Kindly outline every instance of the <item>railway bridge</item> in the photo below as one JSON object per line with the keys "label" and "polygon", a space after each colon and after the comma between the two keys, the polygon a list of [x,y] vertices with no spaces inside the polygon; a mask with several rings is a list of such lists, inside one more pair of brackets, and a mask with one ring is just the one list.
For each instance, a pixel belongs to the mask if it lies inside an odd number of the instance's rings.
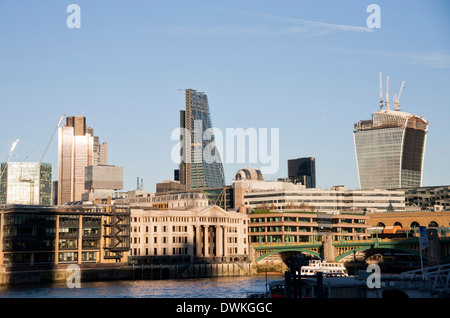
{"label": "railway bridge", "polygon": [[[420,256],[419,237],[395,238],[374,238],[358,240],[348,240],[336,241],[331,239],[331,235],[325,235],[322,240],[294,243],[290,242],[278,243],[257,243],[252,245],[257,262],[272,261],[284,261],[295,254],[302,253],[307,254],[331,262],[342,262],[353,259],[355,253],[358,259],[365,258],[373,254],[377,251],[385,249],[398,250],[414,255]],[[422,251],[422,258],[430,265],[434,265],[444,263],[450,263],[450,235],[441,236],[434,231],[428,229],[428,247]]]}

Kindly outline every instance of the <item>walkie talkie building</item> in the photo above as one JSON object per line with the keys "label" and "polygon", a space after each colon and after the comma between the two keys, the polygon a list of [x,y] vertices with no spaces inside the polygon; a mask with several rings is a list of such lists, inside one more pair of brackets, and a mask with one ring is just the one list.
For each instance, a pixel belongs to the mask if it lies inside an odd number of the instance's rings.
{"label": "walkie talkie building", "polygon": [[[214,135],[212,131],[212,125],[208,102],[206,94],[190,89],[185,89],[185,110],[181,110],[180,115],[180,128],[187,133],[181,137],[181,161],[179,169],[179,175],[180,183],[185,185],[187,190],[194,189],[217,188],[225,186],[225,181],[223,167],[219,153],[215,147]],[[207,158],[204,157],[207,153]]]}
{"label": "walkie talkie building", "polygon": [[424,156],[428,123],[424,118],[398,110],[387,110],[378,111],[374,113],[371,120],[362,120],[354,125],[354,140],[360,185],[360,189],[379,189],[412,188],[421,186]]}
{"label": "walkie talkie building", "polygon": [[374,113],[371,120],[363,120],[354,124],[354,140],[360,187],[362,189],[381,189],[414,188],[421,186],[428,121],[420,116],[401,111],[399,100],[404,87],[404,80],[398,94],[394,93],[394,110],[390,110],[389,95],[389,76],[387,76],[386,95],[386,102],[383,101],[382,82],[382,73],[379,78],[380,84],[380,110]]}

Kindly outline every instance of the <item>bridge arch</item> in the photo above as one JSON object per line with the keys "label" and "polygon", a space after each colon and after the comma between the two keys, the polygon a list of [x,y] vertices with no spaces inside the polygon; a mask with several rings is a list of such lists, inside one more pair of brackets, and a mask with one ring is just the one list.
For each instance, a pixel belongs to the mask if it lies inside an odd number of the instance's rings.
{"label": "bridge arch", "polygon": [[415,221],[413,221],[414,222],[411,222],[410,226],[411,230],[413,228],[419,228],[420,226],[419,222]]}
{"label": "bridge arch", "polygon": [[428,225],[429,228],[438,227],[439,227],[439,226],[437,222],[433,220],[431,220]]}
{"label": "bridge arch", "polygon": [[295,252],[309,254],[320,258],[321,256],[321,254],[316,252],[301,248],[284,248],[282,249],[277,249],[263,255],[257,258],[257,262],[258,262],[269,256],[279,253]]}

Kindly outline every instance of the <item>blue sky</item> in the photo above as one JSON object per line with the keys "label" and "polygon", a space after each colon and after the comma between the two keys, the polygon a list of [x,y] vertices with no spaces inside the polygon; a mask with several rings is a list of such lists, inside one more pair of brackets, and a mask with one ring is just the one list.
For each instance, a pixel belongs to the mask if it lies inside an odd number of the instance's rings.
{"label": "blue sky", "polygon": [[[425,158],[423,185],[450,184],[449,160],[450,156],[450,4],[446,1],[200,1],[86,1],[82,0],[24,1],[0,0],[0,102],[2,113],[0,131],[0,155],[6,160],[11,143],[16,139],[21,139],[11,160],[18,161],[39,161],[61,114],[84,115],[100,140],[108,143],[108,162],[124,167],[124,189],[129,190],[136,188],[136,177],[144,178],[144,189],[155,191],[155,183],[172,178],[176,164],[171,161],[171,150],[177,143],[171,139],[171,133],[179,124],[179,110],[184,108],[184,94],[178,89],[193,88],[208,94],[213,125],[223,131],[227,128],[280,128],[280,167],[277,174],[265,176],[269,179],[286,176],[287,159],[308,156],[316,157],[317,184],[320,189],[342,184],[352,189],[359,188],[352,133],[353,123],[368,118],[378,109],[378,72],[390,76],[391,94],[406,80],[401,100],[402,110],[422,116],[430,121]],[[73,2],[81,7],[81,29],[68,29],[66,7]],[[381,29],[368,29],[366,8],[373,2],[381,7]],[[54,179],[57,179],[57,141],[55,137],[45,161],[53,163]],[[224,164],[227,183],[231,185],[235,172],[246,164]]]}

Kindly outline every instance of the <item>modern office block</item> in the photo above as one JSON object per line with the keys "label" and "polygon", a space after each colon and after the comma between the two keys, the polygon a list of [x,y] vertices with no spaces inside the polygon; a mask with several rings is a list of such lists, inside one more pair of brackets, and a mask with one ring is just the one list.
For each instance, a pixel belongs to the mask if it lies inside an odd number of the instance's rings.
{"label": "modern office block", "polygon": [[380,212],[405,211],[405,194],[403,190],[388,190],[384,189],[376,190],[369,189],[363,190],[350,190],[343,186],[335,186],[330,189],[325,190],[321,189],[309,189],[300,184],[294,184],[290,182],[284,182],[249,180],[236,180],[233,184],[235,202],[234,207],[242,212],[251,210],[272,211],[293,210],[317,212],[318,211],[342,211],[359,213],[362,212]]}
{"label": "modern office block", "polygon": [[[212,125],[208,102],[206,94],[188,88],[185,92],[185,110],[180,112],[180,128],[188,131],[187,136],[180,136],[181,140],[181,162],[179,168],[179,174],[180,182],[186,185],[186,190],[195,189],[224,187],[225,183],[224,173],[220,155],[215,147],[211,147],[214,142],[214,135],[212,132]],[[206,146],[212,149],[212,157],[205,158],[203,152]],[[206,132],[210,137],[205,137]]]}
{"label": "modern office block", "polygon": [[96,166],[87,166],[85,169],[85,188],[86,192],[82,196],[82,201],[93,201],[99,199],[106,199],[109,197],[114,197],[114,193],[118,192],[118,191],[123,189],[123,167],[118,166],[106,165],[98,165]]}
{"label": "modern office block", "polygon": [[1,205],[0,210],[0,227],[2,231],[0,249],[0,268],[4,271],[6,267],[37,266],[45,265],[95,263],[106,263],[127,262],[130,245],[130,208],[123,206],[85,205],[47,206],[27,205]]}
{"label": "modern office block", "polygon": [[12,204],[35,205],[52,205],[52,165],[48,163],[30,162],[10,162],[1,164],[1,171],[3,171],[2,179],[0,181],[0,204]]}
{"label": "modern office block", "polygon": [[304,185],[308,188],[315,188],[316,186],[315,158],[311,157],[303,157],[305,158],[300,158],[288,160],[288,178],[292,180],[292,182],[296,183],[300,183]]}
{"label": "modern office block", "polygon": [[450,211],[450,185],[443,185],[439,186],[429,186],[416,188],[404,189],[405,193],[405,201],[408,207],[416,207],[418,210],[434,210],[441,209],[446,211]]}
{"label": "modern office block", "polygon": [[85,190],[104,189],[119,190],[123,189],[123,167],[118,166],[106,165],[100,165],[96,166],[87,166],[85,169]]}
{"label": "modern office block", "polygon": [[389,81],[389,76],[387,76],[386,93],[386,99],[383,101],[382,76],[380,72],[380,110],[373,113],[371,120],[362,120],[354,124],[353,132],[359,179],[360,189],[384,189],[407,188],[416,188],[421,186],[426,139],[428,128],[428,122],[423,117],[405,112],[400,110],[400,98],[405,82],[402,83],[399,93],[394,93],[393,109],[390,108]]}
{"label": "modern office block", "polygon": [[380,110],[373,114],[372,120],[362,120],[354,125],[354,140],[360,187],[362,189],[382,189],[405,188],[421,187],[424,155],[428,122],[419,116],[396,110]]}
{"label": "modern office block", "polygon": [[66,125],[59,128],[58,135],[59,148],[58,157],[58,204],[64,204],[68,202],[79,201],[82,199],[82,195],[85,191],[85,167],[95,165],[101,163],[105,163],[106,157],[106,146],[99,146],[98,138],[93,135],[93,129],[86,125],[86,118],[81,116],[66,117]]}

